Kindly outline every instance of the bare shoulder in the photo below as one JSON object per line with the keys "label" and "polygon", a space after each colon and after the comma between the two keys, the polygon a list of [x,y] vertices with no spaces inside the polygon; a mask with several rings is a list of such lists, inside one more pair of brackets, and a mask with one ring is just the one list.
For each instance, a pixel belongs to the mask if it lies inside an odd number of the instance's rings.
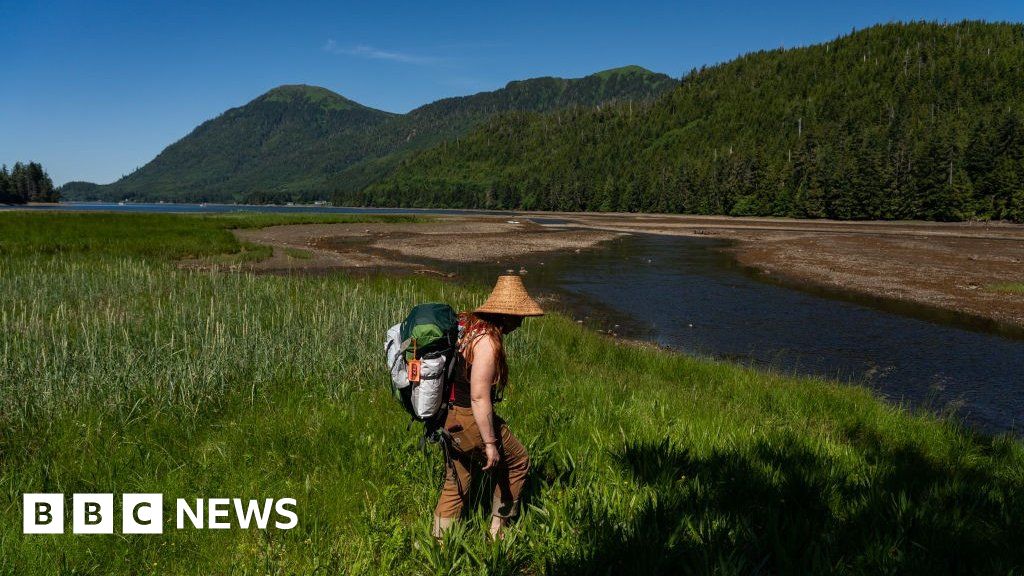
{"label": "bare shoulder", "polygon": [[493,357],[496,351],[497,347],[494,336],[484,334],[477,338],[473,344],[474,357],[480,359]]}

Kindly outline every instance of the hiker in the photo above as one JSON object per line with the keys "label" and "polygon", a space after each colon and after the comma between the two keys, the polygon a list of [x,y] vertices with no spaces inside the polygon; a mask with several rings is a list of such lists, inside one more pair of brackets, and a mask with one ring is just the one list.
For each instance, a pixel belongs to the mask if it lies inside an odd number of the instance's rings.
{"label": "hiker", "polygon": [[518,515],[520,493],[529,469],[529,457],[524,447],[512,433],[504,420],[493,412],[493,403],[500,400],[508,379],[508,370],[502,338],[519,327],[524,317],[543,315],[543,310],[528,294],[519,275],[501,275],[492,293],[483,305],[471,312],[461,312],[458,317],[464,333],[458,344],[457,362],[452,378],[452,405],[447,414],[444,426],[451,436],[451,461],[434,515],[433,534],[439,538],[458,519],[467,500],[472,477],[471,469],[474,459],[484,465],[481,469],[494,475],[495,487],[492,500],[490,534],[492,538],[499,538],[508,520]]}

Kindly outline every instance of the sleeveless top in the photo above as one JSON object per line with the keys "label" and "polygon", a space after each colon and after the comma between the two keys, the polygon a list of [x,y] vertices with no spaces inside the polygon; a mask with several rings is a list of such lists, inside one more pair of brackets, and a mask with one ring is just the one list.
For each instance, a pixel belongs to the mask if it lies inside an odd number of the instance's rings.
{"label": "sleeveless top", "polygon": [[[453,406],[467,408],[471,407],[470,376],[473,363],[468,362],[464,355],[464,351],[468,346],[473,345],[478,338],[485,335],[482,333],[466,334],[460,341],[455,360],[455,364],[452,375],[452,388],[449,400]],[[491,390],[492,403],[501,402],[501,397],[496,386],[492,385]]]}
{"label": "sleeveless top", "polygon": [[469,376],[471,366],[460,353],[456,359],[456,365],[453,371],[453,382],[450,400],[453,405],[459,407],[471,407],[471,400]]}

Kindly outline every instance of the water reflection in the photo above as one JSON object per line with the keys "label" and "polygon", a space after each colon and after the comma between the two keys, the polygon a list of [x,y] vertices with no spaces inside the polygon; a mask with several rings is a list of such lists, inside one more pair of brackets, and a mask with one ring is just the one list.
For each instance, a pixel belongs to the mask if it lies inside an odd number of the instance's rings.
{"label": "water reflection", "polygon": [[[577,317],[588,316],[588,323],[597,328],[613,330],[625,336],[644,338],[681,351],[728,359],[790,373],[809,374],[867,384],[892,401],[943,411],[959,408],[959,415],[972,425],[990,432],[1013,430],[1024,408],[1024,341],[949,325],[947,316],[921,308],[913,310],[915,317],[889,312],[857,302],[855,298],[837,299],[761,281],[734,265],[730,257],[718,250],[724,241],[712,239],[638,235],[610,242],[605,250],[584,251],[525,262],[530,287],[557,291]],[[509,263],[494,263],[461,272],[482,278],[509,267]]]}

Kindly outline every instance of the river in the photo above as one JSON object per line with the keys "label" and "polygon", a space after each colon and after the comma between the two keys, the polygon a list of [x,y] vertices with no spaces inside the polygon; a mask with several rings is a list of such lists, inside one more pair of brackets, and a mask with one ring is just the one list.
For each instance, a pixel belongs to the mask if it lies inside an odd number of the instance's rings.
{"label": "river", "polygon": [[[527,285],[560,293],[571,313],[594,329],[645,340],[688,353],[720,358],[785,373],[813,375],[866,385],[888,400],[942,413],[954,413],[970,425],[988,432],[1016,431],[1024,414],[1024,341],[959,325],[947,314],[909,305],[899,307],[912,315],[894,313],[878,307],[872,300],[853,297],[833,298],[764,281],[739,266],[721,248],[728,244],[724,240],[635,234],[606,244],[604,249],[541,258],[527,264]],[[493,264],[487,272],[492,275],[501,267]]]}

